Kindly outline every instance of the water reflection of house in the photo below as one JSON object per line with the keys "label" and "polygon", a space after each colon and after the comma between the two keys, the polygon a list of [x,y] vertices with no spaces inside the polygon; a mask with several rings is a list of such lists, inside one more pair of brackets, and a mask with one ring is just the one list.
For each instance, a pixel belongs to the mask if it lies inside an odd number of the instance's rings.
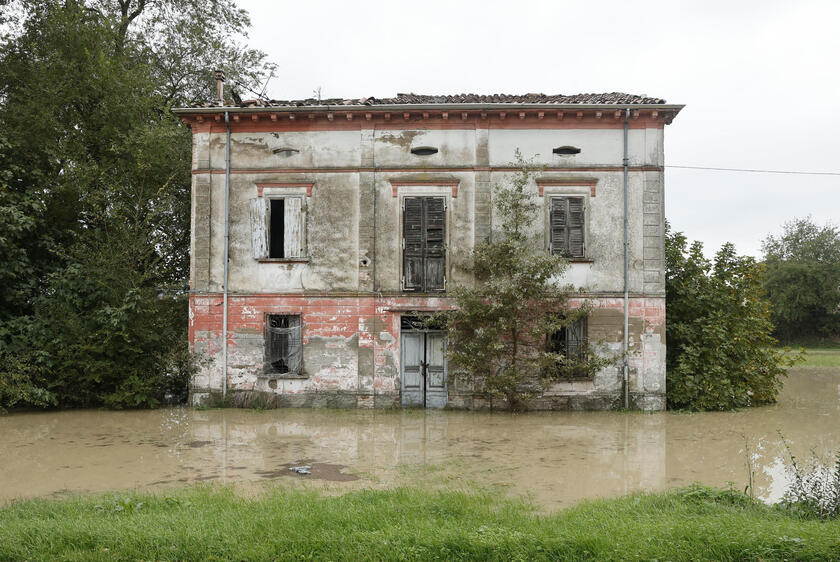
{"label": "water reflection of house", "polygon": [[[622,351],[627,310],[629,356],[628,389],[634,406],[652,409],[664,408],[664,296],[663,131],[682,107],[665,104],[662,99],[614,93],[571,96],[422,96],[406,93],[387,99],[217,103],[175,110],[193,130],[190,336],[194,350],[206,359],[191,385],[194,404],[227,393],[241,401],[259,396],[270,405],[365,407],[415,406],[481,408],[487,403],[468,381],[447,371],[443,335],[418,328],[412,317],[447,307],[446,285],[470,280],[465,269],[472,246],[492,232],[491,186],[516,172],[509,164],[517,148],[544,167],[532,189],[543,208],[545,251],[567,256],[572,261],[566,280],[584,288],[598,306],[581,328],[579,336],[604,342],[611,351]],[[560,383],[540,405],[551,408],[605,408],[620,404],[625,375],[620,368],[607,368],[592,379]],[[623,223],[627,216],[628,254],[625,259]],[[628,283],[624,301],[626,262]]]}

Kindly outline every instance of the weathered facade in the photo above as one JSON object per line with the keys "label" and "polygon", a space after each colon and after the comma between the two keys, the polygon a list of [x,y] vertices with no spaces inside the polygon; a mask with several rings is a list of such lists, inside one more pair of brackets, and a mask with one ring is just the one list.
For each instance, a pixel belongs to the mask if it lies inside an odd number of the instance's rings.
{"label": "weathered facade", "polygon": [[[387,99],[221,104],[176,110],[193,131],[190,341],[202,364],[192,383],[192,402],[198,404],[224,394],[240,404],[254,399],[276,406],[390,407],[404,405],[484,408],[488,402],[469,380],[447,370],[443,335],[420,329],[411,317],[447,307],[446,284],[470,282],[464,268],[475,243],[486,238],[494,227],[490,186],[512,176],[515,149],[545,167],[531,189],[544,204],[545,249],[571,256],[566,281],[583,288],[596,307],[586,323],[587,337],[620,354],[624,335],[624,189],[626,173],[629,267],[629,395],[633,406],[646,409],[665,408],[665,341],[663,129],[682,108],[659,99],[617,94],[577,96],[401,96]],[[534,406],[541,408],[606,408],[621,405],[624,388],[621,366],[605,369],[592,379],[559,383]]]}

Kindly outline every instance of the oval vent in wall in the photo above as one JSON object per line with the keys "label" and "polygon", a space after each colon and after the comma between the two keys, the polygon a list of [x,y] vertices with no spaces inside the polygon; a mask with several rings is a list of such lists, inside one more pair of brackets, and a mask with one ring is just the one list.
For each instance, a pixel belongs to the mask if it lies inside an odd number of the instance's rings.
{"label": "oval vent in wall", "polygon": [[411,153],[420,156],[425,156],[435,154],[439,151],[436,147],[423,146],[421,147],[417,147],[410,150]]}
{"label": "oval vent in wall", "polygon": [[580,153],[582,149],[572,146],[560,146],[562,147],[557,147],[553,149],[553,153],[557,155],[567,156],[568,155],[575,155]]}

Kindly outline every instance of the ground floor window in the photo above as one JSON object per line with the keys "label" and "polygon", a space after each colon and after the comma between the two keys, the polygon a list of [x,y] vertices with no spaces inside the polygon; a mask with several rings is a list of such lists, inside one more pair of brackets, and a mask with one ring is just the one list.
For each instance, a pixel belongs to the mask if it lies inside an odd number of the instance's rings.
{"label": "ground floor window", "polygon": [[267,314],[265,324],[265,351],[264,374],[300,374],[302,365],[301,319],[299,315],[287,315]]}
{"label": "ground floor window", "polygon": [[[547,348],[550,352],[559,354],[567,358],[571,364],[572,363],[586,360],[588,339],[587,334],[587,318],[583,317],[571,324],[551,334],[547,338]],[[583,377],[587,376],[584,369],[579,370],[572,370],[567,374],[572,377]]]}

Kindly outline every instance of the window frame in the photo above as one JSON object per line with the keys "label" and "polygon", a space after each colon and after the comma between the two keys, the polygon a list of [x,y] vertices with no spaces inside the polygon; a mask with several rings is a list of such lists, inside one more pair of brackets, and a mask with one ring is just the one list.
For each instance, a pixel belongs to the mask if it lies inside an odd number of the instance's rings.
{"label": "window frame", "polygon": [[[266,378],[273,379],[292,378],[307,378],[304,371],[303,350],[303,323],[301,314],[287,314],[265,313],[264,318],[263,364],[260,376]],[[297,326],[288,326],[288,328],[297,327],[297,335],[295,341],[287,342],[288,348],[286,358],[287,365],[289,362],[289,357],[296,346],[300,355],[296,371],[290,370],[284,372],[272,369],[270,360],[272,341],[272,335],[270,331],[272,318],[296,319]]]}
{"label": "window frame", "polygon": [[[564,333],[563,352],[564,356],[568,358],[570,356],[569,335],[569,329],[565,327],[557,332],[546,334],[546,351],[553,353],[557,353],[561,352],[555,346],[555,334],[560,333]],[[578,343],[578,360],[582,355],[584,350],[589,343],[589,316],[583,316],[575,322],[582,324],[580,331],[582,336]],[[592,376],[570,375],[562,380],[572,381],[588,381],[592,380]]]}
{"label": "window frame", "polygon": [[536,181],[539,197],[542,201],[543,211],[543,223],[544,251],[551,256],[551,197],[582,197],[584,201],[584,257],[572,258],[564,258],[571,263],[593,263],[597,257],[592,253],[593,249],[590,243],[591,214],[594,212],[592,204],[595,198],[596,188],[598,180],[594,178],[579,178],[550,176],[537,178]]}
{"label": "window frame", "polygon": [[[256,248],[252,252],[252,258],[259,262],[306,262],[310,261],[308,250],[308,230],[307,225],[308,203],[306,193],[288,193],[288,189],[281,193],[272,193],[266,188],[263,195],[250,200],[252,205],[251,214],[252,246],[257,243],[254,239],[259,235],[255,231],[254,221],[258,220],[253,216],[254,211],[253,206],[255,201],[260,201],[262,212],[261,220],[262,226],[262,241],[265,251],[263,256],[256,256]],[[287,202],[292,199],[300,200],[299,226],[301,247],[299,256],[289,257],[285,255],[285,242],[283,251],[284,257],[271,257],[271,201],[284,200],[284,216]],[[285,215],[283,225],[285,232]]]}
{"label": "window frame", "polygon": [[[589,199],[585,194],[575,193],[557,192],[546,195],[546,248],[550,255],[558,255],[572,262],[577,261],[588,261],[589,251],[588,236],[589,214]],[[568,200],[571,199],[577,199],[581,200],[583,219],[581,228],[582,232],[582,242],[583,250],[581,255],[570,255],[559,252],[555,252],[553,245],[553,239],[552,220],[555,201],[560,199]]]}
{"label": "window frame", "polygon": [[[399,187],[397,212],[397,222],[399,226],[399,237],[397,246],[398,276],[398,285],[401,292],[416,295],[428,294],[433,295],[445,294],[449,277],[450,261],[449,243],[451,234],[451,223],[450,208],[452,201],[451,193],[452,189],[450,185],[429,185],[419,189],[414,188],[410,191],[402,191],[402,186]],[[443,200],[444,224],[443,246],[444,252],[444,271],[443,288],[439,290],[427,291],[406,290],[405,275],[405,227],[404,216],[406,199],[415,197],[430,198],[438,198]]]}

